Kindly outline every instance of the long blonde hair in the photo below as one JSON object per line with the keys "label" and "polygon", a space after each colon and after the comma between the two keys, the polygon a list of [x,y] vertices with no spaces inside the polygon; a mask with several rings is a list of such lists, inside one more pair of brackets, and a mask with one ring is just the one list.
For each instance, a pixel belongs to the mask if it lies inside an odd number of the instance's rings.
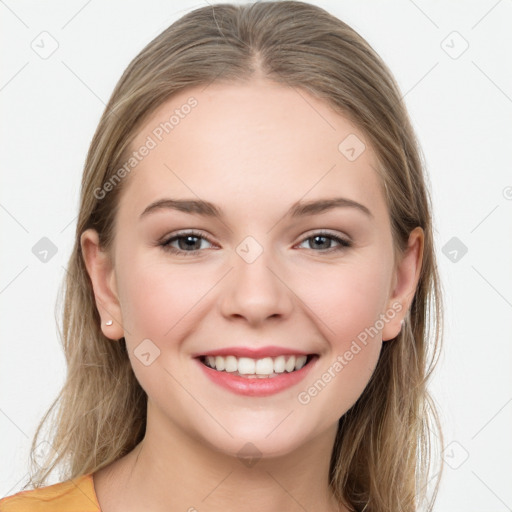
{"label": "long blonde hair", "polygon": [[[435,260],[430,198],[420,152],[401,95],[391,73],[368,43],[352,28],[319,7],[296,1],[277,1],[242,5],[218,4],[193,10],[171,25],[143,49],[128,66],[115,88],[91,142],[84,168],[75,241],[67,270],[61,336],[68,369],[64,386],[40,422],[31,445],[32,471],[25,487],[42,487],[55,467],[61,468],[60,478],[64,480],[94,472],[130,452],[145,436],[147,398],[130,367],[124,337],[116,343],[102,335],[91,282],[81,253],[80,236],[87,228],[97,229],[102,247],[111,249],[122,181],[103,197],[97,194],[118,170],[138,130],[147,117],[175,92],[217,80],[236,82],[259,76],[314,94],[357,125],[368,138],[376,154],[391,221],[395,251],[401,255],[412,229],[421,225],[425,234],[423,262],[419,283],[402,332],[394,339],[384,343],[378,364],[364,392],[350,410],[341,417],[330,463],[330,485],[337,499],[356,511],[415,511],[425,500],[430,511],[437,495],[443,465],[441,459],[433,496],[426,496],[434,454],[432,433],[442,442],[442,432],[436,408],[426,386],[438,359],[442,337],[441,288]],[[40,461],[34,461],[44,426],[49,421],[52,428],[45,438],[51,446]]]}

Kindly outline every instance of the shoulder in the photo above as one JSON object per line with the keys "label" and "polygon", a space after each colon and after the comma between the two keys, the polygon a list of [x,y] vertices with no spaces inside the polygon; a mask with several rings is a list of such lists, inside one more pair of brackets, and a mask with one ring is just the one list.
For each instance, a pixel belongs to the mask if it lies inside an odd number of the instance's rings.
{"label": "shoulder", "polygon": [[74,479],[44,487],[19,492],[15,494],[0,499],[0,512],[101,512],[94,489],[92,474],[88,474]]}

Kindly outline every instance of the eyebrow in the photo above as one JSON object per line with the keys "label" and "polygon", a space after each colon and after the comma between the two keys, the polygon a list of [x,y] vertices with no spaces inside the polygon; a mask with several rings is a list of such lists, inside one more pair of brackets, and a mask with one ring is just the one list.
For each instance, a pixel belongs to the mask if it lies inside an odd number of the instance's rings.
{"label": "eyebrow", "polygon": [[[225,218],[222,210],[212,203],[204,200],[163,198],[149,204],[141,214],[140,219],[145,217],[152,212],[167,209],[209,217],[220,218]],[[367,207],[351,199],[339,197],[323,199],[304,202],[298,201],[292,205],[286,214],[294,218],[313,215],[323,213],[339,207],[348,207],[356,209],[362,212],[369,217],[373,218],[373,215]]]}

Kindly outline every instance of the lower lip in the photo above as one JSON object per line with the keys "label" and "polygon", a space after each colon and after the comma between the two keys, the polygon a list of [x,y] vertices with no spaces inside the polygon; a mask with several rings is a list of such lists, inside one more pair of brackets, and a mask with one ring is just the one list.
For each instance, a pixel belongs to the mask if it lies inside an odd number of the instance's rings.
{"label": "lower lip", "polygon": [[304,379],[316,362],[319,357],[315,355],[306,365],[299,370],[291,372],[284,372],[275,377],[263,378],[256,377],[252,378],[241,377],[228,372],[215,370],[205,365],[197,357],[196,361],[208,378],[222,387],[240,395],[251,396],[266,396],[273,395],[293,386],[297,384]]}

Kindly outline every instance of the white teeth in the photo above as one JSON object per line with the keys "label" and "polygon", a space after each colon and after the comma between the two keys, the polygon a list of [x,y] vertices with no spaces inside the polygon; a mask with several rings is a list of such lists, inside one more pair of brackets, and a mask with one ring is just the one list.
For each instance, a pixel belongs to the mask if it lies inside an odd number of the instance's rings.
{"label": "white teeth", "polygon": [[[243,358],[238,359],[238,372],[241,374],[253,374],[255,373],[256,361],[253,359],[247,358]],[[216,366],[216,369],[219,370],[219,366]]]}
{"label": "white teeth", "polygon": [[285,370],[285,356],[279,356],[274,359],[274,372],[277,373],[283,373]]}
{"label": "white teeth", "polygon": [[251,373],[255,373],[259,375],[268,375],[272,373],[273,373],[274,369],[273,361],[271,357],[267,357],[267,358],[257,360],[255,366],[255,372],[249,372]]}
{"label": "white teeth", "polygon": [[304,355],[298,356],[288,356],[266,357],[258,360],[245,357],[238,358],[234,356],[231,355],[227,356],[206,356],[205,363],[218,371],[223,371],[245,375],[269,376],[286,372],[292,372],[301,369],[306,363],[308,357]]}
{"label": "white teeth", "polygon": [[236,372],[238,368],[238,363],[236,357],[232,356],[227,356],[225,359],[225,371],[228,372]]}
{"label": "white teeth", "polygon": [[307,356],[299,356],[301,357],[297,357],[295,367],[296,370],[300,369],[305,365],[307,360]]}
{"label": "white teeth", "polygon": [[295,356],[291,356],[287,361],[285,365],[285,370],[288,372],[292,372],[295,368]]}

